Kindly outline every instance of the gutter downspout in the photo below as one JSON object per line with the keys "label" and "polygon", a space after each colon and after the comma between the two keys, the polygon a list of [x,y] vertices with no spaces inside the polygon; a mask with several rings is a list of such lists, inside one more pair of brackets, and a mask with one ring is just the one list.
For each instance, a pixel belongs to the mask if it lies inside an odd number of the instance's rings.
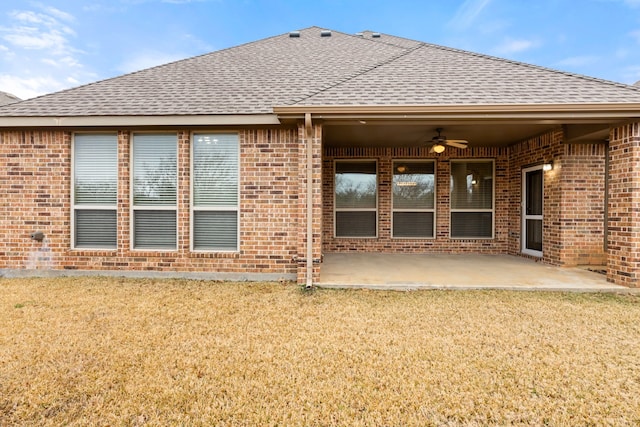
{"label": "gutter downspout", "polygon": [[307,239],[306,256],[306,288],[309,289],[313,287],[313,206],[313,143],[312,139],[313,135],[313,129],[311,113],[305,113],[305,128],[307,147],[307,177],[306,200],[306,222],[307,226],[306,235]]}

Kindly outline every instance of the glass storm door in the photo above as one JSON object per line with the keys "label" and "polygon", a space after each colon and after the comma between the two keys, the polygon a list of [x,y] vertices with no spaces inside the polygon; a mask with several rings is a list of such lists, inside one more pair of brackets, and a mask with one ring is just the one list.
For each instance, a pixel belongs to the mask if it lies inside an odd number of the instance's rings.
{"label": "glass storm door", "polygon": [[542,240],[543,234],[543,174],[542,165],[523,169],[522,176],[523,189],[522,194],[522,232],[521,236],[522,242],[522,253],[534,256],[542,257],[543,244]]}

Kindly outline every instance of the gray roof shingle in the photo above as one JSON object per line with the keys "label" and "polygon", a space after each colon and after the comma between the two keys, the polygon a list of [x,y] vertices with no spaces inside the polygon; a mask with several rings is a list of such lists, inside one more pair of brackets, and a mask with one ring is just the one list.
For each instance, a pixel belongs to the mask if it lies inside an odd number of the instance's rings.
{"label": "gray roof shingle", "polygon": [[20,98],[17,97],[9,93],[0,91],[0,106],[13,103],[20,101]]}
{"label": "gray roof shingle", "polygon": [[255,114],[271,113],[274,106],[361,105],[394,105],[579,103],[640,102],[640,88],[429,44],[384,34],[377,37],[369,31],[354,35],[332,31],[331,37],[321,37],[321,28],[311,27],[300,31],[300,38],[285,34],[218,51],[1,107],[0,116],[11,117],[52,116],[142,116]]}
{"label": "gray roof shingle", "polygon": [[535,104],[628,103],[640,102],[640,90],[636,87],[507,60],[428,44],[423,44],[399,57],[327,90],[321,91],[297,104],[302,105],[410,105]]}

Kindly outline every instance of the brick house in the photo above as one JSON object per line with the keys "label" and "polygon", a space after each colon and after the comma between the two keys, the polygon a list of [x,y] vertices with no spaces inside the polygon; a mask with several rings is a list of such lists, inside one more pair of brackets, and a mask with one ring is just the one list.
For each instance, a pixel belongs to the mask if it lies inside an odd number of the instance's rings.
{"label": "brick house", "polygon": [[640,285],[640,88],[368,31],[353,35],[313,27],[0,107],[0,174],[3,199],[0,234],[0,275],[25,270],[36,253],[47,253],[48,268],[61,272],[83,272],[179,275],[225,279],[295,279],[309,285],[318,281],[323,253],[367,252],[508,254],[534,258],[554,266],[606,265],[609,281],[634,288]]}

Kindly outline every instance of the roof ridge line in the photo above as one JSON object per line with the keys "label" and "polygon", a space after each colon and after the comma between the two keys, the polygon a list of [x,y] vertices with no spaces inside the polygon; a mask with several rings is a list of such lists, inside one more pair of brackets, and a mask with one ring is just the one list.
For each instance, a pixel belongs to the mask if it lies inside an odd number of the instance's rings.
{"label": "roof ridge line", "polygon": [[630,89],[636,92],[640,92],[640,88],[632,85],[605,79],[595,77],[573,72],[565,71],[549,67],[534,64],[510,59],[482,53],[465,50],[431,43],[423,42],[424,47],[430,47],[441,50],[461,53],[467,55],[479,57],[499,62],[512,64],[526,67],[574,77],[586,80],[600,83],[625,89]]}
{"label": "roof ridge line", "polygon": [[[418,40],[395,35],[386,33],[371,31],[373,30],[364,30],[360,32],[355,34],[346,34],[348,35],[362,39],[367,40],[373,41],[377,43],[381,43],[386,45],[398,47],[406,49],[410,49],[402,46],[392,42],[387,41],[387,38],[390,37],[400,39],[419,44],[425,44],[425,42]],[[365,38],[357,34],[363,34],[365,33],[376,33],[387,37],[373,38]]]}
{"label": "roof ridge line", "polygon": [[[295,99],[288,105],[294,105],[328,90],[332,89],[346,82],[363,75],[381,66],[388,64],[401,58],[426,45],[422,42],[418,42],[419,44],[411,48],[406,48],[396,45],[388,44],[389,46],[393,46],[403,50],[403,51],[390,57],[383,61],[374,64],[360,71],[354,73],[331,84],[326,85],[310,94]],[[379,43],[379,41],[374,41],[374,43]]]}

